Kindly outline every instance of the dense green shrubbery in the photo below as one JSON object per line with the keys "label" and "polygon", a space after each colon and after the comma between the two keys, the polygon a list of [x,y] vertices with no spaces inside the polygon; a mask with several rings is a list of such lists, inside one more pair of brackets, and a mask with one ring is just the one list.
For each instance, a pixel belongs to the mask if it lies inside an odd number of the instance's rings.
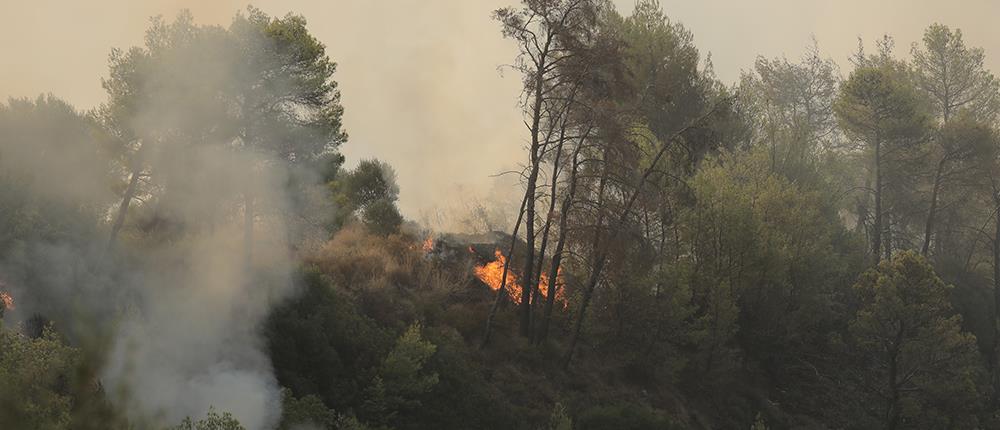
{"label": "dense green shrubbery", "polygon": [[640,405],[625,403],[591,408],[583,411],[575,421],[576,428],[580,430],[595,430],[610,429],[633,430],[659,430],[680,429],[681,427],[675,424],[660,411],[656,411]]}

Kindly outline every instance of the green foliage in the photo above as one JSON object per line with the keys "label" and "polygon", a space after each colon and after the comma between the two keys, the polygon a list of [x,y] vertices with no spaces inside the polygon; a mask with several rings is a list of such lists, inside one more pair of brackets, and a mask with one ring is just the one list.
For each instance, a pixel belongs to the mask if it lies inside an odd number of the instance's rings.
{"label": "green foliage", "polygon": [[0,427],[21,426],[16,428],[47,430],[68,428],[71,421],[72,398],[69,392],[73,369],[78,358],[78,351],[65,345],[51,328],[46,328],[42,338],[31,339],[0,326],[0,399]]}
{"label": "green foliage", "polygon": [[364,208],[363,213],[364,224],[372,233],[385,236],[394,233],[398,232],[403,219],[394,202],[384,199],[380,199],[370,203]]}
{"label": "green foliage", "polygon": [[[65,102],[52,96],[40,96],[36,100],[12,99],[6,104],[0,104],[0,220],[0,255],[8,255],[16,243],[47,241],[59,241],[65,243],[80,243],[97,228],[103,207],[109,202],[111,194],[107,186],[110,181],[110,161],[102,146],[102,133],[95,123]],[[43,172],[62,172],[56,178]]]}
{"label": "green foliage", "polygon": [[486,365],[465,340],[448,327],[443,327],[436,330],[426,329],[426,333],[437,347],[437,351],[428,360],[425,371],[438,373],[439,381],[421,400],[422,407],[405,417],[399,428],[404,429],[441,428],[459,429],[466,428],[526,428],[525,418],[518,415],[512,405],[516,399],[506,394],[507,390],[521,390],[525,388],[521,380],[506,388],[497,378],[490,366]]}
{"label": "green foliage", "polygon": [[360,406],[362,389],[371,381],[370,369],[376,366],[391,346],[391,339],[383,328],[378,327],[372,320],[358,313],[357,307],[342,294],[335,291],[323,275],[313,269],[306,269],[300,275],[299,280],[302,290],[298,297],[276,308],[270,316],[265,331],[271,358],[280,384],[289,388],[295,396],[317,395],[327,405],[340,410]]}
{"label": "green foliage", "polygon": [[577,429],[582,430],[616,429],[629,430],[651,430],[674,429],[679,428],[668,418],[662,415],[662,413],[639,405],[628,403],[594,407],[582,412],[577,420]]}
{"label": "green foliage", "polygon": [[384,425],[395,423],[398,414],[416,410],[421,406],[421,397],[432,389],[439,381],[438,374],[424,371],[425,363],[435,352],[437,347],[428,341],[424,340],[421,334],[421,327],[418,323],[412,325],[400,336],[395,345],[383,361],[366,393],[366,399],[363,409],[368,421]]}
{"label": "green foliage", "polygon": [[772,169],[794,180],[809,180],[822,154],[838,145],[837,125],[833,107],[840,81],[838,65],[831,59],[822,57],[815,40],[801,61],[794,63],[783,57],[771,59],[760,57],[755,61],[752,73],[745,73],[740,82],[741,100],[748,110],[748,120],[754,128],[757,145],[768,148],[772,161]]}
{"label": "green foliage", "polygon": [[572,420],[568,414],[564,406],[560,403],[556,402],[549,420],[547,430],[572,430],[573,426]]}
{"label": "green foliage", "polygon": [[395,201],[398,197],[399,190],[396,181],[395,173],[389,165],[376,159],[367,159],[361,161],[343,180],[344,192],[355,207],[364,208],[373,203],[380,200]]}
{"label": "green foliage", "polygon": [[890,61],[876,66],[862,66],[853,71],[843,86],[835,105],[835,109],[842,128],[852,138],[874,146],[877,141],[883,141],[890,145],[912,145],[914,140],[920,138],[927,130],[929,118],[927,112],[926,100],[919,94],[901,70],[901,65]]}
{"label": "green foliage", "polygon": [[38,337],[32,338],[3,326],[0,320],[0,411],[0,428],[23,429],[39,429],[122,430],[141,427],[141,419],[127,420],[122,411],[112,404],[106,396],[98,376],[103,354],[92,345],[81,347],[70,346],[55,330],[51,324],[43,327]]}
{"label": "green foliage", "polygon": [[[631,89],[628,95],[633,97],[657,138],[664,139],[694,118],[702,114],[708,105],[714,82],[710,72],[699,70],[700,56],[691,32],[682,25],[667,18],[658,0],[641,0],[636,3],[633,14],[625,18],[613,16],[608,25],[620,34],[626,50],[625,56],[627,88]],[[663,100],[685,100],[685,103],[662,103]],[[697,148],[700,152],[706,148]]]}
{"label": "green foliage", "polygon": [[213,408],[210,408],[205,417],[197,421],[193,421],[190,417],[184,419],[180,425],[173,427],[167,430],[246,430],[228,411],[222,414],[217,413]]}
{"label": "green foliage", "polygon": [[938,117],[946,122],[954,115],[963,111],[985,121],[993,120],[1000,109],[1000,84],[990,71],[985,68],[985,56],[982,48],[972,48],[965,46],[961,29],[952,30],[945,25],[934,23],[925,30],[921,45],[914,45],[912,50],[915,80],[917,86],[933,100]]}
{"label": "green foliage", "polygon": [[317,396],[313,395],[307,395],[300,398],[295,398],[289,389],[283,388],[281,393],[282,395],[282,417],[278,427],[279,430],[294,430],[297,426],[306,425],[310,425],[315,426],[321,429],[332,429],[341,427],[335,427],[338,417],[334,411],[325,406],[321,399]]}
{"label": "green foliage", "polygon": [[[836,65],[813,46],[801,62],[760,58],[735,91],[722,86],[686,28],[666,16],[657,0],[639,0],[632,15],[623,18],[605,1],[525,0],[523,8],[496,11],[505,35],[522,46],[515,68],[525,72],[528,100],[539,89],[533,163],[557,163],[551,145],[561,126],[579,150],[579,191],[547,220],[540,210],[530,223],[567,220],[564,275],[571,307],[555,317],[550,338],[538,344],[510,336],[510,311],[498,313],[494,346],[476,349],[490,297],[469,272],[475,262],[465,246],[493,248],[491,243],[440,244],[426,254],[402,226],[395,172],[384,162],[369,158],[348,171],[336,148],[346,140],[333,60],[297,14],[276,18],[251,7],[225,27],[196,25],[188,12],[171,22],[155,18],[143,46],[112,53],[105,88],[110,99],[90,116],[51,96],[0,104],[0,284],[26,290],[28,309],[54,307],[46,282],[71,270],[73,283],[87,282],[89,259],[47,259],[49,243],[82,256],[103,229],[131,177],[139,178],[135,203],[143,234],[160,228],[162,201],[200,199],[211,209],[188,217],[208,226],[242,211],[253,224],[254,181],[272,172],[281,178],[281,202],[259,202],[257,218],[282,212],[284,232],[296,244],[306,235],[300,222],[338,231],[321,246],[295,249],[304,266],[293,279],[299,293],[272,309],[262,331],[282,396],[281,430],[310,426],[326,429],[517,428],[579,429],[754,428],[986,428],[993,426],[976,338],[962,328],[984,333],[979,345],[1000,376],[997,321],[989,284],[1000,255],[989,227],[1000,199],[995,177],[1000,83],[985,69],[982,49],[965,47],[961,32],[938,24],[929,27],[910,64],[893,58],[888,37],[873,57],[860,52],[848,80],[840,82]],[[101,352],[72,335],[62,338],[49,326],[37,339],[0,326],[0,428],[61,429],[145,428],[122,418],[100,386]],[[190,176],[192,163],[206,163],[205,148],[221,151],[227,161],[247,155],[243,169]],[[232,415],[211,410],[202,420],[185,419],[175,430],[242,430]],[[573,369],[556,371],[574,318],[580,318],[583,336]],[[864,237],[885,239],[885,259],[862,275]],[[568,196],[564,175],[532,195],[544,204]],[[580,311],[584,278],[597,272],[589,320]],[[911,252],[924,224],[937,249],[926,258]],[[531,58],[541,51],[534,28],[553,32],[553,58]],[[515,241],[514,261],[525,255],[525,242]],[[138,251],[160,249],[138,241]],[[935,271],[960,286],[952,290]],[[944,220],[931,228],[936,209]]]}
{"label": "green foliage", "polygon": [[829,312],[837,283],[847,267],[850,249],[837,243],[845,234],[839,223],[836,207],[830,205],[822,192],[804,188],[770,171],[768,151],[760,150],[748,154],[723,156],[718,165],[704,168],[692,181],[696,203],[686,224],[693,259],[687,277],[693,288],[696,303],[704,303],[702,318],[718,337],[733,333],[736,323],[740,325],[742,344],[753,355],[775,352],[788,353],[789,344],[805,341],[798,336],[820,330],[837,316]]}
{"label": "green foliage", "polygon": [[[342,127],[340,94],[333,76],[337,66],[326,55],[324,46],[308,32],[304,18],[292,14],[277,19],[251,7],[245,14],[238,14],[228,28],[196,25],[190,12],[181,12],[172,23],[157,18],[147,32],[145,46],[111,52],[108,78],[103,81],[109,99],[96,114],[108,132],[117,162],[116,173],[132,186],[120,185],[123,196],[138,196],[134,212],[142,213],[139,227],[148,232],[154,226],[173,234],[175,225],[214,224],[239,196],[252,212],[256,201],[257,215],[272,215],[279,212],[288,228],[289,240],[297,245],[314,233],[326,218],[327,195],[311,173],[303,173],[328,160],[339,164],[336,148],[348,138]],[[184,213],[164,213],[157,201],[186,201]],[[272,186],[282,186],[290,201],[268,201]],[[287,177],[286,184],[264,184],[262,180]],[[143,180],[133,184],[128,178],[142,173]]]}
{"label": "green foliage", "polygon": [[971,428],[976,426],[977,379],[980,371],[974,336],[961,331],[961,317],[954,314],[948,295],[951,288],[940,279],[925,259],[910,251],[904,251],[865,273],[853,288],[859,305],[850,323],[846,345],[853,364],[848,369],[853,391],[844,395],[856,401],[860,410],[866,412],[871,424],[892,428],[937,428],[958,427]]}
{"label": "green foliage", "polygon": [[354,169],[344,173],[330,183],[338,213],[337,225],[342,226],[353,217],[359,215],[369,231],[382,236],[398,232],[402,219],[395,202],[398,198],[399,189],[396,183],[396,175],[390,165],[376,159],[364,159]]}

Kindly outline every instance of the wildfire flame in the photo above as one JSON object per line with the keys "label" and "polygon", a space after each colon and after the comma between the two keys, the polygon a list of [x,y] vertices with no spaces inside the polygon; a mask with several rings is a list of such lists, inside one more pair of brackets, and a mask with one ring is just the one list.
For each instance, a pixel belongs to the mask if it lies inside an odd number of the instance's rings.
{"label": "wildfire flame", "polygon": [[433,251],[434,247],[434,241],[433,237],[429,236],[423,241],[421,248],[424,253],[429,253]]}
{"label": "wildfire flame", "polygon": [[[498,291],[502,283],[504,266],[507,262],[506,258],[498,248],[495,252],[495,259],[484,265],[477,265],[474,269],[475,276],[488,286],[492,291]],[[517,275],[514,274],[512,270],[508,270],[507,275],[507,280],[505,287],[509,297],[517,304],[521,303],[521,296],[523,289]],[[568,306],[568,302],[564,295],[565,290],[561,267],[558,272],[556,283],[556,291],[555,301],[562,305],[565,310]],[[549,280],[547,274],[542,274],[540,278],[539,287],[539,291],[543,298],[547,298],[549,293]]]}
{"label": "wildfire flame", "polygon": [[2,302],[3,307],[7,310],[15,310],[15,304],[13,296],[6,292],[0,290],[0,302]]}

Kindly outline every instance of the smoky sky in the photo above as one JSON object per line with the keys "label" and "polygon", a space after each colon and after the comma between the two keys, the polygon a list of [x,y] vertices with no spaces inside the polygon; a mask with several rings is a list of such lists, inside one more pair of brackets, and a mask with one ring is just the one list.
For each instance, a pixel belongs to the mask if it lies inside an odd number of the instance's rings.
{"label": "smoky sky", "polygon": [[[492,9],[517,3],[510,0],[263,0],[252,3],[271,15],[300,14],[308,18],[310,31],[328,47],[328,54],[340,65],[335,78],[341,86],[349,141],[342,149],[350,165],[362,158],[377,157],[394,165],[401,187],[401,207],[406,216],[418,219],[423,213],[452,205],[471,194],[488,201],[495,184],[492,175],[516,168],[522,162],[525,133],[517,107],[520,79],[512,72],[497,69],[512,60],[516,47],[501,38],[498,25],[489,19]],[[946,2],[932,0],[844,1],[761,0],[757,1],[711,0],[660,0],[669,17],[691,29],[702,55],[710,53],[718,77],[728,84],[737,81],[741,70],[751,67],[756,56],[798,58],[814,36],[824,54],[839,62],[845,74],[849,71],[847,59],[856,48],[858,36],[871,41],[886,33],[897,38],[897,52],[905,55],[930,23],[939,22],[963,30],[968,45],[984,47],[990,69],[1000,70],[1000,30],[992,22],[1000,13],[1000,2],[981,0]],[[244,0],[106,0],[82,2],[59,0],[0,0],[0,96],[32,97],[49,92],[85,110],[105,100],[99,79],[107,73],[107,56],[111,48],[140,45],[151,16],[162,15],[170,20],[180,9],[191,9],[197,23],[227,25],[236,11],[246,9]],[[621,13],[631,12],[633,0],[615,0]]]}

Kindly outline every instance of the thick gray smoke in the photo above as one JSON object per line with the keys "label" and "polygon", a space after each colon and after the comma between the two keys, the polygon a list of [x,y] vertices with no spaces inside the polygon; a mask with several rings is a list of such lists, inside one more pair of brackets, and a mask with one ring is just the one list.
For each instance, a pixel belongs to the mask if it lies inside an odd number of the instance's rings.
{"label": "thick gray smoke", "polygon": [[[124,387],[125,401],[147,416],[163,415],[167,422],[177,422],[185,416],[202,417],[211,407],[232,413],[248,429],[272,429],[280,416],[280,394],[259,331],[270,307],[289,294],[292,286],[289,257],[283,227],[277,218],[256,224],[252,268],[245,268],[242,215],[234,212],[223,216],[212,226],[156,249],[144,267],[134,274],[137,282],[129,286],[136,299],[136,309],[126,314],[119,323],[104,380],[113,387]],[[184,192],[164,201],[160,211],[174,214],[173,222],[195,224],[219,209],[219,203],[233,196],[225,192],[229,187],[195,186],[213,183],[204,181],[206,175],[219,178],[239,178],[241,173],[265,164],[263,160],[240,156],[224,149],[205,148],[196,154],[197,164],[171,166],[168,162],[163,168],[189,173],[182,179],[197,182],[179,186]],[[258,202],[283,202],[282,179],[274,175],[257,180],[253,187]]]}
{"label": "thick gray smoke", "polygon": [[[147,161],[162,178],[169,178],[171,191],[147,203],[134,203],[135,228],[191,230],[165,239],[125,233],[118,253],[104,255],[105,230],[97,227],[78,240],[53,238],[21,240],[0,264],[0,277],[17,301],[17,308],[6,316],[14,322],[39,314],[78,335],[110,335],[112,339],[102,380],[109,393],[123,393],[115,401],[134,412],[136,420],[156,418],[161,424],[176,423],[187,416],[202,417],[210,408],[231,413],[249,429],[272,429],[280,416],[280,394],[259,332],[270,307],[292,292],[291,262],[284,218],[288,200],[284,187],[288,175],[263,156],[238,152],[220,144],[187,147],[183,157],[152,150]],[[20,177],[18,194],[43,203],[43,209],[58,211],[96,202],[113,202],[109,189],[100,176],[75,168],[83,155],[76,150],[46,152],[41,148],[50,138],[7,138],[0,147],[4,172],[10,177]],[[243,216],[235,190],[252,189],[259,214],[255,225],[252,267],[246,267]],[[63,165],[70,176],[41,174]]]}
{"label": "thick gray smoke", "polygon": [[[139,422],[160,426],[203,417],[211,409],[232,413],[248,430],[274,429],[281,415],[281,397],[261,333],[270,308],[293,293],[293,247],[303,244],[302,207],[313,206],[310,225],[322,224],[315,214],[332,213],[316,201],[323,193],[313,193],[319,176],[298,159],[261,148],[271,141],[294,147],[303,137],[302,130],[274,125],[258,128],[231,120],[235,107],[227,96],[244,88],[261,88],[243,66],[257,64],[245,57],[274,48],[250,37],[230,37],[223,28],[194,27],[187,15],[172,24],[158,24],[147,39],[147,53],[139,49],[114,55],[111,62],[129,65],[111,73],[140,71],[130,87],[89,120],[58,100],[10,101],[0,113],[0,210],[13,219],[38,220],[31,232],[53,224],[52,233],[22,236],[18,225],[0,230],[0,242],[7,246],[0,254],[0,290],[8,290],[18,299],[18,307],[5,318],[24,323],[36,314],[45,317],[74,338],[108,338],[101,383],[113,402]],[[123,194],[113,189],[124,186],[136,165],[141,172],[125,225],[112,247],[105,247]],[[253,196],[252,235],[247,236],[246,196]],[[288,89],[278,80],[265,86],[279,97]],[[250,142],[245,130],[255,130],[257,142]]]}

